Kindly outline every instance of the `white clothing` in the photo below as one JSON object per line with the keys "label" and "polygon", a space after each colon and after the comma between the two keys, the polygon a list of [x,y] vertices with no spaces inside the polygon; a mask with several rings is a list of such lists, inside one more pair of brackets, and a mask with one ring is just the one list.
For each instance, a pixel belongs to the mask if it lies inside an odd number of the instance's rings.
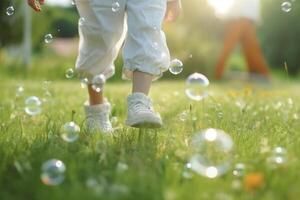
{"label": "white clothing", "polygon": [[90,79],[96,75],[103,74],[107,79],[114,74],[114,62],[122,45],[124,40],[123,56],[124,60],[123,77],[131,79],[133,70],[148,73],[156,77],[160,77],[164,71],[168,70],[170,59],[169,51],[167,47],[165,35],[161,29],[161,25],[165,15],[167,0],[80,0],[76,0],[76,4],[81,18],[79,21],[79,32],[80,36],[79,53],[76,63],[77,70],[81,76]]}
{"label": "white clothing", "polygon": [[[215,8],[216,14],[219,17],[223,19],[231,19],[246,18],[256,22],[260,21],[261,16],[260,15],[260,0],[208,0],[211,5]],[[222,5],[222,6],[219,5],[223,4]]]}

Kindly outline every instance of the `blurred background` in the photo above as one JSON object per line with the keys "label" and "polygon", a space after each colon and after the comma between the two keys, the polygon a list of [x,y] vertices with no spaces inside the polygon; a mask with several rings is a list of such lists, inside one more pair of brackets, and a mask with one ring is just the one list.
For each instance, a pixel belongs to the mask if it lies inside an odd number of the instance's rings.
{"label": "blurred background", "polygon": [[[16,78],[45,79],[51,80],[64,79],[66,69],[74,68],[78,47],[78,36],[77,27],[79,17],[75,5],[69,0],[45,0],[49,2],[43,8],[43,12],[38,14],[31,11],[24,0],[1,0],[0,5],[0,76]],[[184,78],[194,72],[199,72],[211,77],[219,54],[223,47],[224,23],[216,17],[213,9],[206,0],[183,0],[183,14],[178,22],[164,25],[172,57],[180,59],[184,64],[184,71],[176,79]],[[286,76],[285,62],[286,63],[290,77],[299,78],[300,74],[300,55],[300,22],[300,5],[295,1],[290,2],[292,6],[290,12],[283,12],[282,7],[283,0],[262,0],[262,18],[258,28],[258,34],[262,49],[274,77],[282,77]],[[227,71],[246,71],[246,65],[240,48],[237,48],[229,61]],[[122,59],[116,61],[116,75],[112,80],[120,80],[121,74]],[[52,43],[45,43],[46,34],[50,34],[54,37]],[[165,79],[175,78],[172,74],[166,72]],[[11,13],[7,13],[10,6],[14,6]]]}

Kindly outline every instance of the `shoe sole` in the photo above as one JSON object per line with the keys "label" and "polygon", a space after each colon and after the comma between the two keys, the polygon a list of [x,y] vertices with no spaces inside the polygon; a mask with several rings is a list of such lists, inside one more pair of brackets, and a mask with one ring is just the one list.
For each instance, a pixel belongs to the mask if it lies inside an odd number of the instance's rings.
{"label": "shoe sole", "polygon": [[133,122],[129,120],[126,121],[126,125],[136,128],[147,128],[154,129],[161,128],[162,126],[162,121],[160,119],[152,120],[154,119],[149,120],[148,118],[139,118],[135,120],[133,121],[135,122]]}

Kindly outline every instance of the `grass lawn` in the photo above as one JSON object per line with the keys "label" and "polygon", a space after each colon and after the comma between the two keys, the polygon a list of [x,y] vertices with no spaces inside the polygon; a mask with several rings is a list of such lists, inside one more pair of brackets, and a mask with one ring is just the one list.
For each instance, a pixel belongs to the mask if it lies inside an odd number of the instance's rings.
{"label": "grass lawn", "polygon": [[[239,83],[225,83],[213,84],[210,88],[210,97],[201,102],[191,102],[184,94],[184,82],[156,82],[151,92],[156,110],[160,112],[164,120],[164,128],[157,130],[140,130],[123,126],[126,115],[126,97],[130,90],[129,82],[109,83],[105,91],[113,106],[112,115],[116,129],[113,136],[87,133],[83,127],[84,117],[82,106],[87,97],[85,91],[81,89],[79,83],[74,81],[51,82],[49,89],[52,95],[43,106],[43,113],[33,118],[24,113],[24,98],[35,95],[43,98],[43,81],[20,81],[4,79],[0,84],[0,199],[7,200],[11,199],[22,200],[71,199],[75,200],[90,199],[164,199],[168,200],[177,199],[216,199],[220,200],[235,199],[261,199],[265,200],[284,199],[298,199],[300,195],[300,163],[299,159],[300,151],[300,85],[295,83],[278,83],[274,86],[261,86]],[[234,141],[234,151],[232,167],[225,175],[214,179],[206,178],[187,170],[185,166],[190,156],[190,141],[195,132],[206,128],[218,128],[228,133]],[[66,166],[65,179],[63,183],[57,186],[47,186],[42,183],[40,177],[42,164],[51,158],[61,159]],[[80,137],[75,143],[67,143],[61,139],[59,131],[62,125],[71,120],[72,109],[76,111],[75,118],[76,123],[82,126]],[[268,164],[267,160],[273,148],[281,146],[287,149],[286,162],[278,167]],[[254,173],[260,173],[262,178],[258,188],[248,191],[244,179]],[[231,174],[236,163],[245,163],[245,177],[237,178]],[[14,95],[18,84],[22,84],[25,89],[24,95],[18,99]],[[187,117],[182,119],[181,113],[187,109]]]}

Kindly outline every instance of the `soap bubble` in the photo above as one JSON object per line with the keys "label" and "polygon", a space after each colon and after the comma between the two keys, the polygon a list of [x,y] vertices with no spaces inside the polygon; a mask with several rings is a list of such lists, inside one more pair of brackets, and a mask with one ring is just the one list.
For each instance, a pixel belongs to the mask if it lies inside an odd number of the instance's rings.
{"label": "soap bubble", "polygon": [[292,8],[292,3],[288,1],[284,1],[281,5],[281,7],[282,11],[286,12],[290,12]]}
{"label": "soap bubble", "polygon": [[15,10],[13,6],[9,6],[8,8],[7,6],[6,13],[8,16],[12,16],[14,14]]}
{"label": "soap bubble", "polygon": [[88,78],[81,78],[80,81],[81,88],[85,88],[89,81]]}
{"label": "soap bubble", "polygon": [[85,21],[85,18],[83,17],[82,16],[79,20],[79,24],[80,26],[84,25]]}
{"label": "soap bubble", "polygon": [[189,179],[193,178],[193,174],[191,170],[191,163],[186,163],[183,169],[183,170],[182,174],[183,178]]}
{"label": "soap bubble", "polygon": [[237,177],[242,177],[244,175],[245,171],[245,165],[242,163],[237,163],[235,166],[235,167],[233,171],[233,175]]}
{"label": "soap bubble", "polygon": [[75,141],[79,138],[80,128],[75,122],[71,121],[72,122],[69,122],[65,124],[61,127],[61,137],[65,142],[69,142],[70,143]]}
{"label": "soap bubble", "polygon": [[183,70],[183,64],[181,60],[177,59],[173,59],[170,63],[169,71],[173,74],[176,75],[180,74]]}
{"label": "soap bubble", "polygon": [[28,98],[25,101],[25,112],[29,115],[34,116],[40,114],[42,110],[41,108],[42,102],[39,98],[35,96],[32,96]]}
{"label": "soap bubble", "polygon": [[114,12],[118,12],[120,9],[120,4],[118,2],[114,2],[112,5],[112,11]]}
{"label": "soap bubble", "polygon": [[106,81],[106,79],[104,75],[102,74],[95,76],[92,80],[92,89],[97,92],[100,92],[102,89]]}
{"label": "soap bubble", "polygon": [[226,173],[230,167],[232,159],[233,149],[233,142],[230,136],[221,130],[209,128],[199,132],[193,137],[192,142],[192,152],[193,154],[190,159],[191,169],[203,176],[210,178],[215,178],[222,175]]}
{"label": "soap bubble", "polygon": [[22,86],[18,86],[17,90],[16,91],[16,97],[19,97],[23,96],[24,92],[24,87]]}
{"label": "soap bubble", "polygon": [[281,147],[277,147],[273,149],[270,156],[267,159],[267,161],[270,167],[273,168],[277,168],[283,166],[287,163],[287,152],[285,148]]}
{"label": "soap bubble", "polygon": [[53,37],[52,34],[46,34],[44,38],[45,43],[48,44],[52,42],[53,41]]}
{"label": "soap bubble", "polygon": [[68,68],[70,69],[67,69],[65,74],[66,78],[70,79],[74,77],[74,70],[72,68]]}
{"label": "soap bubble", "polygon": [[179,114],[179,119],[183,122],[184,122],[188,119],[189,115],[189,111],[188,110],[184,110],[183,112]]}
{"label": "soap bubble", "polygon": [[46,185],[53,186],[61,184],[64,181],[65,177],[64,175],[66,168],[63,162],[59,160],[54,159],[50,159],[52,160],[49,160],[44,163],[43,162],[42,169],[41,178],[42,182]]}
{"label": "soap bubble", "polygon": [[186,83],[186,91],[185,89],[186,94],[188,97],[189,98],[196,101],[200,101],[206,97],[208,96],[207,88],[209,85],[209,80],[202,74],[198,73],[194,73],[187,78]]}

